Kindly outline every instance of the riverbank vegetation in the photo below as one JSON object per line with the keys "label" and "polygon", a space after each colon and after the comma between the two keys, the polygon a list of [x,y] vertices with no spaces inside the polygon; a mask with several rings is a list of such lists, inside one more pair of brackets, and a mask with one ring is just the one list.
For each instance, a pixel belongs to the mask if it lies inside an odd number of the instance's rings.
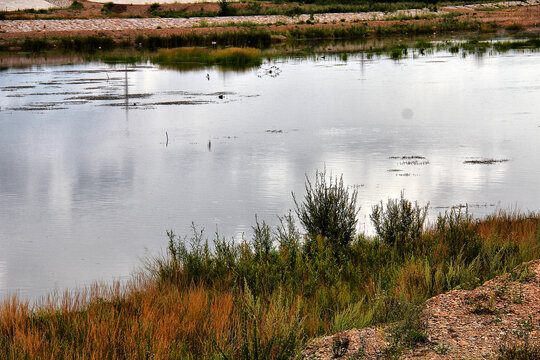
{"label": "riverbank vegetation", "polygon": [[[359,50],[378,51],[398,42],[403,43],[401,36],[428,36],[434,31],[442,33],[457,31],[467,31],[473,40],[468,42],[458,41],[449,42],[457,49],[466,45],[486,49],[492,47],[499,52],[522,49],[536,49],[540,46],[536,38],[521,40],[512,40],[491,42],[474,40],[473,34],[493,34],[498,24],[464,21],[449,18],[442,21],[431,21],[420,23],[396,24],[386,27],[370,27],[360,24],[356,26],[330,27],[305,26],[282,30],[278,29],[270,30],[255,26],[239,27],[235,30],[225,30],[218,32],[189,32],[168,36],[140,35],[133,39],[118,40],[107,35],[30,37],[0,41],[0,52],[11,53],[32,54],[47,53],[53,55],[57,53],[65,54],[70,53],[97,54],[114,51],[130,51],[132,56],[138,52],[185,47],[205,47],[216,49],[231,47],[249,47],[264,50],[271,49],[273,53],[279,53],[281,49],[285,48],[284,52],[288,52],[292,49],[305,49],[310,47],[310,41],[357,41]],[[362,47],[361,41],[367,42],[371,40],[385,39],[384,43],[376,48]],[[422,41],[429,47],[445,47],[436,41]]]}
{"label": "riverbank vegetation", "polygon": [[[140,40],[141,47],[156,48],[152,50],[134,50],[130,48],[114,49],[109,41],[102,41],[97,38],[60,39],[59,47],[74,50],[62,52],[60,58],[67,62],[86,61],[100,61],[110,64],[139,64],[148,62],[181,70],[193,69],[211,66],[217,66],[223,69],[247,69],[261,66],[264,60],[295,58],[329,59],[335,57],[345,62],[352,55],[359,55],[365,59],[384,56],[397,60],[408,57],[417,57],[442,52],[447,52],[456,56],[483,56],[487,54],[498,54],[513,51],[537,51],[540,47],[540,40],[536,38],[517,40],[494,41],[473,39],[465,41],[431,41],[427,38],[420,37],[416,40],[401,41],[388,39],[384,41],[377,40],[345,41],[340,42],[300,40],[267,48],[238,47],[196,46],[175,47],[175,45],[197,43],[191,39],[171,37],[164,44],[163,39],[148,37]],[[11,54],[4,60],[7,64],[9,57],[14,57],[16,63],[20,63],[19,56],[23,56],[30,65],[35,57],[36,64],[55,60],[54,53],[36,51],[46,45],[48,49],[50,45],[28,39],[23,46],[29,51],[36,50],[32,56]],[[97,46],[95,44],[101,44],[102,50],[84,52],[83,49]],[[160,45],[171,45],[170,49],[160,49]]]}
{"label": "riverbank vegetation", "polygon": [[[307,339],[348,329],[406,320],[405,327],[411,322],[410,314],[429,297],[454,289],[471,289],[496,276],[509,271],[523,262],[540,257],[540,217],[537,213],[501,212],[479,219],[473,218],[466,208],[453,208],[441,213],[433,223],[425,223],[428,205],[412,203],[403,196],[383,202],[373,208],[371,217],[376,235],[355,234],[356,217],[361,193],[344,185],[342,179],[330,177],[324,171],[306,183],[306,194],[294,196],[294,211],[281,217],[279,226],[271,228],[261,219],[256,218],[251,239],[229,240],[216,234],[211,240],[194,227],[192,236],[178,237],[172,230],[167,232],[168,255],[150,260],[146,270],[129,284],[93,287],[85,292],[69,293],[34,307],[14,296],[0,305],[0,354],[6,354],[6,358],[107,358],[170,359],[179,358],[202,359],[286,359],[297,355]],[[425,339],[420,332],[414,335],[415,341]]]}

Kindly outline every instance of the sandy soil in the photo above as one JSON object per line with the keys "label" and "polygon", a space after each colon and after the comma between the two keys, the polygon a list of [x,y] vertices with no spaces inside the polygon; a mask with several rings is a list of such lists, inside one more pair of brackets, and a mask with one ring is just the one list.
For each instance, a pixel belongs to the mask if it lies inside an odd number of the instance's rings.
{"label": "sandy soil", "polygon": [[[534,260],[519,267],[513,272],[514,276],[507,274],[488,281],[474,290],[453,290],[427,300],[422,314],[427,342],[419,344],[417,348],[405,350],[400,359],[435,360],[482,359],[497,359],[500,345],[525,345],[525,338],[532,344],[540,344],[540,330],[531,323],[527,327],[527,322],[540,319],[540,260]],[[334,335],[312,340],[303,351],[303,359],[334,360],[333,342],[340,338],[349,340],[340,359],[355,358],[361,352],[367,360],[383,358],[384,349],[390,345],[392,338],[388,327],[374,327],[347,331]]]}
{"label": "sandy soil", "polygon": [[42,9],[46,9],[50,8],[55,7],[53,4],[48,2],[44,0],[0,0],[0,11],[14,11],[26,9],[32,9],[32,8],[37,10]]}
{"label": "sandy soil", "polygon": [[[68,7],[73,2],[70,0],[0,0],[0,11],[14,11],[28,9],[33,9],[37,10],[61,7]],[[182,4],[208,2],[217,2],[220,0],[96,0],[93,2],[99,3],[112,2],[116,4],[137,5],[146,5],[155,3],[164,4]]]}

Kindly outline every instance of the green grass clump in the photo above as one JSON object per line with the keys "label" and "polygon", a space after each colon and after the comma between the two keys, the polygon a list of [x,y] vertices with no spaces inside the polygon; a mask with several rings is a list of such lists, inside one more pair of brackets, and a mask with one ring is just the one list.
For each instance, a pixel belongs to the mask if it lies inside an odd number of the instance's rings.
{"label": "green grass clump", "polygon": [[513,23],[508,25],[503,28],[507,31],[511,32],[515,32],[523,30],[523,26],[519,24]]}
{"label": "green grass clump", "polygon": [[152,62],[163,65],[180,67],[193,64],[200,65],[218,65],[223,67],[240,68],[255,66],[259,66],[262,62],[261,50],[250,48],[229,48],[216,50],[197,47],[186,48],[168,49],[161,50],[152,58]]}
{"label": "green grass clump", "polygon": [[540,38],[533,38],[528,40],[508,41],[502,41],[493,43],[494,49],[500,52],[506,52],[512,50],[534,50],[540,48]]}

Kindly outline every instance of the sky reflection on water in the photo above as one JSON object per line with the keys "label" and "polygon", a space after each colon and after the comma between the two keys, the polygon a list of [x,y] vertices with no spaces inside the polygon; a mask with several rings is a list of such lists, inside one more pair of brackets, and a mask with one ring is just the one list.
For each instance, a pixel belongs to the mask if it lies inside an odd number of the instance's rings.
{"label": "sky reflection on water", "polygon": [[[222,236],[249,235],[255,214],[272,224],[293,206],[291,191],[303,196],[305,173],[312,178],[316,169],[326,168],[336,174],[343,174],[345,183],[359,186],[360,230],[370,231],[368,214],[375,202],[397,196],[403,189],[408,199],[432,203],[431,217],[453,205],[470,203],[472,212],[479,216],[501,209],[539,210],[540,206],[538,140],[540,133],[540,81],[539,54],[529,53],[467,58],[440,53],[420,58],[395,61],[387,59],[366,60],[358,56],[349,56],[347,63],[335,59],[315,60],[282,60],[275,64],[281,71],[278,77],[261,76],[257,69],[239,73],[210,70],[180,72],[147,66],[123,68],[98,64],[48,66],[0,71],[0,297],[16,291],[35,300],[50,290],[85,285],[94,280],[125,278],[141,264],[141,257],[158,254],[166,245],[165,230],[173,228],[177,234],[188,234],[192,220],[211,237],[217,226]],[[467,159],[506,159],[510,161],[491,165],[463,164]],[[423,156],[417,163],[395,157]],[[129,100],[124,98],[127,77]]]}

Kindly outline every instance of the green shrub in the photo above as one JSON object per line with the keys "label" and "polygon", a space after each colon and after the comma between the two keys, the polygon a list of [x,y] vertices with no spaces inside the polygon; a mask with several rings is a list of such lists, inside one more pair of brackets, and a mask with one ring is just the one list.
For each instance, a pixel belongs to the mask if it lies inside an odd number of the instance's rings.
{"label": "green shrub", "polygon": [[158,3],[154,3],[150,5],[148,9],[148,13],[153,13],[157,11],[159,8],[160,10],[160,4]]}
{"label": "green shrub", "polygon": [[220,10],[219,11],[218,16],[228,16],[235,15],[236,11],[236,10],[234,7],[230,6],[229,2],[226,0],[220,0],[219,2],[219,6]]}
{"label": "green shrub", "polygon": [[377,205],[373,206],[370,218],[375,228],[377,234],[382,242],[396,247],[401,252],[405,251],[415,239],[419,238],[423,231],[423,227],[427,214],[429,203],[422,207],[415,201],[414,205],[408,200],[404,198],[404,194],[402,191],[400,199],[389,199],[385,209],[382,201]]}
{"label": "green shrub", "polygon": [[114,6],[114,3],[112,2],[105,2],[101,10],[103,12],[111,12]]}
{"label": "green shrub", "polygon": [[323,172],[316,172],[314,185],[306,176],[306,194],[302,203],[299,204],[293,192],[293,198],[296,208],[296,213],[301,223],[307,232],[307,240],[306,244],[309,252],[310,243],[313,243],[319,237],[327,238],[331,247],[335,250],[338,251],[348,247],[356,232],[357,214],[360,209],[356,207],[357,197],[357,190],[355,189],[351,192],[343,183],[343,177],[333,179],[331,173],[327,180],[326,168]]}
{"label": "green shrub", "polygon": [[262,9],[262,7],[260,3],[256,1],[252,1],[254,2],[250,2],[246,8],[247,11],[253,14],[257,14],[261,13]]}
{"label": "green shrub", "polygon": [[84,5],[76,0],[72,2],[72,3],[69,7],[70,10],[79,10],[84,8]]}

